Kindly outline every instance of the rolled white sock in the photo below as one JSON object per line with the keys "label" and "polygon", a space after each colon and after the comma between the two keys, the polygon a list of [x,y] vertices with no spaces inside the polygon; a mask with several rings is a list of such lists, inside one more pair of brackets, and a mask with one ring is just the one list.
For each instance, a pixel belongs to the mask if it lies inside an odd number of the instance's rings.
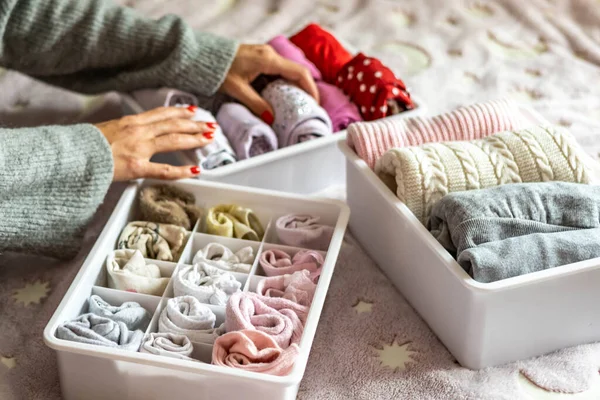
{"label": "rolled white sock", "polygon": [[225,332],[224,325],[214,329],[216,317],[209,307],[201,303],[195,298],[191,296],[183,296],[169,299],[165,308],[162,312],[159,321],[158,331],[161,333],[170,333],[187,336],[193,342],[200,343],[213,344],[215,339]]}
{"label": "rolled white sock", "polygon": [[254,252],[252,246],[244,247],[234,254],[230,249],[223,245],[218,243],[210,243],[196,253],[193,259],[193,265],[202,262],[208,265],[218,268],[225,271],[245,273],[249,273],[254,261]]}
{"label": "rolled white sock", "polygon": [[115,250],[109,254],[106,265],[108,274],[108,287],[115,289],[158,296],[162,295],[169,281],[168,277],[162,278],[158,265],[147,263],[139,250],[123,249],[125,250]]}
{"label": "rolled white sock", "polygon": [[150,333],[144,340],[140,349],[140,352],[153,354],[168,357],[187,360],[192,360],[191,355],[193,351],[193,346],[189,338],[183,335],[179,335],[170,333]]}
{"label": "rolled white sock", "polygon": [[241,288],[241,283],[231,274],[218,268],[208,265],[203,261],[190,266],[186,266],[175,272],[173,286],[175,296],[181,296],[190,295],[196,298],[202,303],[225,306],[231,294],[238,292]]}

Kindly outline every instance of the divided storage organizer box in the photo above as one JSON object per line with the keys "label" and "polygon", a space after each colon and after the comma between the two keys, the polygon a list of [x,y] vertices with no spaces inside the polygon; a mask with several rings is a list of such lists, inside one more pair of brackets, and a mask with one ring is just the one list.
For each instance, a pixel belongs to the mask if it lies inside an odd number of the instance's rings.
{"label": "divided storage organizer box", "polygon": [[[93,400],[116,399],[140,400],[157,399],[197,400],[204,399],[232,399],[241,398],[253,400],[295,399],[300,382],[303,376],[321,312],[349,218],[349,211],[346,205],[334,200],[306,199],[296,195],[236,187],[222,184],[195,180],[182,180],[173,184],[197,196],[197,203],[206,208],[225,203],[235,203],[252,209],[267,229],[262,243],[209,235],[203,232],[204,221],[200,221],[189,234],[186,246],[178,262],[170,263],[150,260],[160,267],[164,275],[170,275],[191,262],[195,252],[211,242],[221,243],[236,251],[243,247],[252,246],[257,255],[249,275],[236,274],[236,278],[242,283],[244,291],[254,291],[258,282],[262,279],[262,270],[258,263],[259,254],[264,250],[278,248],[292,254],[299,249],[280,245],[274,231],[274,220],[280,216],[291,213],[310,214],[321,218],[320,222],[335,228],[327,253],[323,252],[324,262],[318,284],[299,345],[300,353],[290,374],[282,377],[211,365],[212,345],[194,344],[193,357],[204,362],[183,360],[56,339],[55,332],[61,323],[75,318],[87,309],[89,295],[97,294],[112,305],[119,305],[126,301],[137,301],[154,316],[147,331],[156,331],[158,315],[173,294],[172,279],[161,297],[116,290],[106,287],[106,258],[116,248],[117,240],[124,226],[138,217],[137,201],[139,191],[147,185],[159,183],[155,181],[138,181],[127,188],[79,272],[44,331],[45,343],[57,352],[62,392],[65,400]],[[216,315],[218,325],[224,320],[225,307],[208,305]]]}
{"label": "divided storage organizer box", "polygon": [[[352,211],[350,226],[352,232],[383,271],[417,311],[448,349],[463,366],[473,369],[483,368],[543,354],[567,347],[600,340],[600,309],[596,306],[600,300],[600,258],[589,260],[490,283],[480,283],[472,279],[385,184],[377,176],[345,143],[340,143],[347,160],[347,201]],[[524,108],[522,112],[534,123],[545,123],[543,119],[533,111]]]}
{"label": "divided storage organizer box", "polygon": [[[210,170],[203,170],[198,179],[266,189],[277,190],[301,194],[315,194],[331,186],[345,186],[345,159],[337,144],[346,140],[346,131],[344,130],[329,136],[308,141],[280,149],[251,158]],[[405,118],[424,115],[426,108],[419,98],[413,96],[416,107],[412,110],[395,115],[387,118]],[[123,110],[124,114],[138,113],[143,111],[134,99],[126,94],[122,94],[123,102]],[[160,156],[164,162],[180,165],[193,163],[182,153],[178,152]]]}

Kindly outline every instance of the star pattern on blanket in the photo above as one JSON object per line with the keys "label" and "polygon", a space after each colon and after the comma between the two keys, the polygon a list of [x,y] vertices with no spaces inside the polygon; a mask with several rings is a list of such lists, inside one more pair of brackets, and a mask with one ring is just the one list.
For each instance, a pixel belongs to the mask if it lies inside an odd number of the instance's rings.
{"label": "star pattern on blanket", "polygon": [[353,307],[355,311],[359,314],[370,312],[372,311],[373,303],[368,302],[361,300],[359,300]]}
{"label": "star pattern on blanket", "polygon": [[0,357],[0,363],[4,365],[6,368],[11,369],[15,367],[16,365],[16,359],[13,357]]}
{"label": "star pattern on blanket", "polygon": [[31,304],[39,304],[41,300],[47,296],[51,290],[49,282],[45,282],[38,280],[32,283],[27,283],[23,288],[19,289],[14,292],[13,297],[16,303],[22,302],[24,306],[28,306]]}
{"label": "star pattern on blanket", "polygon": [[397,339],[394,339],[391,344],[383,344],[381,349],[374,348],[378,354],[377,356],[382,366],[390,368],[394,370],[394,372],[406,370],[408,364],[414,362],[412,355],[418,353],[409,349],[411,342],[407,342],[403,344],[398,343]]}

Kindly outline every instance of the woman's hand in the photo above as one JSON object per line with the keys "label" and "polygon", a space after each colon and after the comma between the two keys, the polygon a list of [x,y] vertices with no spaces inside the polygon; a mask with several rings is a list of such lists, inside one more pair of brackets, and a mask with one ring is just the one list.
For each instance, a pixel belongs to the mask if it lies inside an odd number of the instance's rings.
{"label": "woman's hand", "polygon": [[222,85],[220,91],[236,99],[245,105],[254,113],[270,125],[274,119],[272,107],[252,88],[251,84],[260,74],[273,75],[279,75],[295,84],[319,101],[319,97],[316,85],[308,69],[303,66],[282,57],[269,45],[240,45],[232,64]]}
{"label": "woman's hand", "polygon": [[186,166],[178,167],[150,162],[150,158],[157,153],[198,148],[211,142],[217,123],[196,122],[191,120],[194,114],[194,105],[188,108],[168,107],[159,108],[136,115],[129,116],[95,125],[104,135],[111,146],[114,163],[114,181],[123,181],[140,178],[173,179],[189,178],[200,173],[198,166]]}

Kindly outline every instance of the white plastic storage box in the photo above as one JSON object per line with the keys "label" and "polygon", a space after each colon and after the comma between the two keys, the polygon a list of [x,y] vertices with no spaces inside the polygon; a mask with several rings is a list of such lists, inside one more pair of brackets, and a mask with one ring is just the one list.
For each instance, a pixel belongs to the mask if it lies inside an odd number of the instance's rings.
{"label": "white plastic storage box", "polygon": [[[345,159],[339,148],[338,143],[346,140],[346,130],[328,136],[297,144],[224,166],[210,170],[203,170],[198,179],[275,190],[303,194],[316,194],[331,186],[345,186]],[[178,165],[193,164],[182,152],[177,152],[159,156],[158,160]],[[416,107],[412,110],[401,113],[387,118],[405,118],[423,115],[427,109],[418,97],[413,97]],[[122,95],[124,113],[129,114],[143,111],[134,99],[127,95]]]}
{"label": "white plastic storage box", "polygon": [[[274,219],[288,213],[303,213],[321,217],[321,223],[332,226],[335,230],[327,252],[323,252],[325,261],[299,346],[301,351],[291,373],[282,377],[211,365],[212,345],[195,344],[192,356],[202,362],[183,360],[62,340],[55,337],[56,328],[62,323],[75,318],[87,310],[87,302],[90,295],[97,294],[112,305],[119,305],[126,301],[136,301],[154,315],[147,332],[156,331],[158,317],[169,298],[173,297],[172,280],[161,297],[121,291],[106,287],[106,258],[116,246],[117,240],[124,226],[137,217],[137,198],[141,188],[156,181],[139,181],[127,188],[93,248],[44,331],[44,339],[47,345],[56,350],[63,396],[65,400],[94,400],[117,399],[139,400],[158,399],[198,400],[203,399],[248,399],[253,400],[282,399],[295,399],[307,362],[316,329],[348,221],[349,211],[347,205],[334,200],[306,199],[296,195],[241,188],[216,183],[193,180],[182,180],[174,184],[196,195],[197,203],[207,208],[222,203],[235,203],[253,209],[266,228],[266,235],[261,243],[209,235],[202,232],[203,221],[199,222],[189,234],[186,246],[177,263],[154,261],[168,277],[184,265],[190,264],[195,253],[210,242],[220,242],[235,251],[246,246],[252,246],[257,254],[250,274],[234,274],[242,282],[244,291],[254,291],[259,280],[264,279],[258,261],[259,255],[264,249],[279,248],[293,255],[298,249],[280,245],[274,230]],[[219,324],[225,319],[225,307],[211,306]]]}
{"label": "white plastic storage box", "polygon": [[[543,354],[567,347],[600,340],[600,309],[596,306],[600,300],[600,259],[593,259],[490,283],[480,283],[471,278],[397,197],[357,155],[344,142],[339,144],[347,159],[347,202],[353,212],[350,221],[351,231],[387,276],[417,311],[461,365],[474,370]],[[522,110],[534,123],[544,122],[539,116],[527,109]]]}

